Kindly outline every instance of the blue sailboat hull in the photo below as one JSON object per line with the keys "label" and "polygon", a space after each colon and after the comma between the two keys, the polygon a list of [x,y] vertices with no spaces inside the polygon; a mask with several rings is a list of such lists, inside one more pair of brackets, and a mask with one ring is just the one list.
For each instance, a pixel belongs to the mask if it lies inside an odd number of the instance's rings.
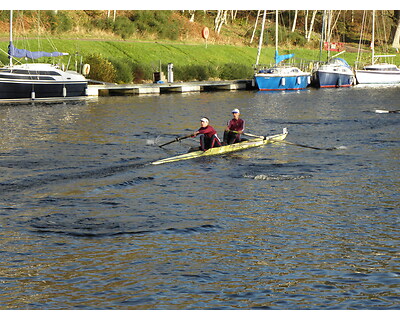
{"label": "blue sailboat hull", "polygon": [[339,87],[348,87],[352,86],[353,82],[353,76],[344,74],[336,73],[323,72],[317,71],[316,74],[315,86],[318,87],[322,88]]}
{"label": "blue sailboat hull", "polygon": [[309,82],[310,76],[306,75],[292,76],[269,76],[264,74],[262,75],[255,75],[255,81],[259,90],[263,91],[282,90],[300,90],[304,89],[308,86]]}

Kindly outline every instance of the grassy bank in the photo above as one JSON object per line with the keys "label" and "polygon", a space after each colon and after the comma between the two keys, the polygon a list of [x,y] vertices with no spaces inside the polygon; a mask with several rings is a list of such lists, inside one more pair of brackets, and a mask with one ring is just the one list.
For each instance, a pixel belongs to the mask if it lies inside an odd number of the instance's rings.
{"label": "grassy bank", "polygon": [[[151,81],[153,72],[159,71],[160,61],[162,66],[162,71],[167,72],[167,63],[174,63],[174,73],[176,81],[205,80],[209,78],[220,79],[233,79],[250,78],[252,74],[252,66],[255,62],[257,54],[257,48],[244,46],[206,44],[188,45],[177,43],[118,41],[71,40],[52,39],[52,45],[46,39],[39,48],[36,40],[24,40],[24,44],[15,42],[16,47],[27,48],[33,51],[39,50],[48,51],[61,51],[70,53],[70,57],[63,57],[61,63],[67,64],[70,58],[70,68],[75,65],[75,58],[80,63],[82,56],[82,63],[91,63],[91,73],[88,77],[92,79],[114,82],[134,82]],[[319,50],[296,48],[288,50],[281,49],[280,54],[289,53],[295,53],[295,58],[310,61],[319,59]],[[267,47],[262,50],[259,63],[264,64],[273,63],[274,47]],[[0,59],[3,64],[7,64],[8,59],[6,54],[8,42],[3,40],[0,44]],[[347,52],[341,55],[350,65],[354,65],[357,54]],[[43,58],[37,62],[59,62],[49,60],[49,58]],[[395,63],[400,65],[400,57],[396,57]],[[326,52],[323,52],[323,59],[326,58]],[[108,75],[103,75],[107,69]],[[101,70],[103,74],[99,74]]]}

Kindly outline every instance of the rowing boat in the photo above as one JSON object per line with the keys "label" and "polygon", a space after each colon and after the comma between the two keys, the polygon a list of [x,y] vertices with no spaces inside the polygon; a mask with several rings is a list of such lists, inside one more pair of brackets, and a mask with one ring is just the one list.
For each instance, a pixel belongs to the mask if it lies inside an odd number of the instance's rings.
{"label": "rowing boat", "polygon": [[257,147],[264,145],[281,141],[285,139],[288,133],[287,129],[283,128],[283,133],[264,137],[265,136],[256,136],[256,138],[252,139],[229,145],[218,147],[212,148],[205,151],[195,151],[172,157],[159,160],[151,163],[151,164],[156,165],[172,162],[192,159],[207,156],[211,156],[224,154],[242,150]]}

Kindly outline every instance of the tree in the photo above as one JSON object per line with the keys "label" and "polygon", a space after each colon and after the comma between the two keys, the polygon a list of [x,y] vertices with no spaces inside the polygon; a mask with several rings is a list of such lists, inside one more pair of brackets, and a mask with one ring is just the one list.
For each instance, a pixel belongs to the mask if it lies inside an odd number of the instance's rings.
{"label": "tree", "polygon": [[394,10],[393,18],[394,24],[392,31],[393,36],[392,47],[399,49],[400,47],[400,10]]}
{"label": "tree", "polygon": [[222,26],[222,25],[227,23],[227,15],[229,10],[218,10],[217,15],[214,22],[214,30],[219,34],[221,30]]}
{"label": "tree", "polygon": [[317,10],[314,10],[313,13],[309,28],[308,33],[306,36],[308,42],[309,40],[310,42],[311,35],[313,28],[314,23],[317,12]]}
{"label": "tree", "polygon": [[258,10],[255,23],[252,35],[250,42],[251,43],[252,43],[255,35],[256,27],[257,29],[258,19],[260,14],[260,10]]}
{"label": "tree", "polygon": [[296,27],[296,23],[298,14],[298,10],[295,10],[295,15],[292,28],[291,31],[292,32],[294,32]]}

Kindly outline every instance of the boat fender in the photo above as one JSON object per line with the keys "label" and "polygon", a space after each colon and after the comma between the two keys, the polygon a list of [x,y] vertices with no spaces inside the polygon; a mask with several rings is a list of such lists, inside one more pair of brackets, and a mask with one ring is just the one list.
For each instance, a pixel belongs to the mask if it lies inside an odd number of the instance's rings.
{"label": "boat fender", "polygon": [[283,78],[281,80],[281,86],[285,86],[286,80],[287,79]]}
{"label": "boat fender", "polygon": [[90,66],[89,64],[85,64],[83,66],[82,73],[85,77],[86,76],[90,73]]}

